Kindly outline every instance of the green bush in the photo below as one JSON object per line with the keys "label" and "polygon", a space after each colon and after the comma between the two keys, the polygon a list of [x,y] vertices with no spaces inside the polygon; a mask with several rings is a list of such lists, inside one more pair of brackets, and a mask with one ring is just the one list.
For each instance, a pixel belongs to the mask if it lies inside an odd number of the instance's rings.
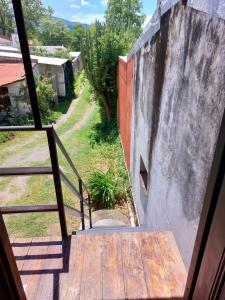
{"label": "green bush", "polygon": [[54,104],[54,100],[55,92],[49,79],[45,77],[41,77],[36,83],[36,87],[37,95],[39,103],[39,107],[42,119],[43,122],[47,124],[53,122],[55,118],[52,115],[51,105],[52,107]]}
{"label": "green bush", "polygon": [[104,172],[100,171],[96,171],[91,174],[88,181],[88,189],[93,200],[93,206],[97,209],[111,209],[115,207],[116,202],[115,198],[116,186],[116,181],[110,169],[108,171]]}
{"label": "green bush", "polygon": [[86,78],[84,70],[83,70],[77,74],[76,75],[74,81],[74,86],[75,96],[78,97],[81,91],[84,87],[86,82]]}

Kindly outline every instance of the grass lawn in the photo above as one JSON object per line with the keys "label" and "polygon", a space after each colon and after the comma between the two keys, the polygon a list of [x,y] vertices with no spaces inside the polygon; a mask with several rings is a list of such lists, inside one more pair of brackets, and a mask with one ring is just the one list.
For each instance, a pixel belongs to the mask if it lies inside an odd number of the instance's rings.
{"label": "grass lawn", "polygon": [[[128,178],[123,159],[123,155],[118,135],[113,135],[113,142],[102,140],[93,146],[93,135],[96,136],[96,130],[101,122],[99,107],[95,103],[93,111],[85,125],[76,131],[72,131],[63,138],[63,134],[73,127],[74,124],[80,121],[90,105],[89,101],[90,95],[88,84],[83,91],[79,102],[71,115],[57,130],[58,135],[62,138],[63,143],[81,175],[84,181],[87,182],[90,173],[96,170],[105,170],[109,168],[113,168],[116,175],[123,185],[128,185]],[[34,214],[5,216],[7,228],[10,234],[14,236],[22,237],[60,235],[59,221],[57,213],[36,213]],[[36,177],[30,177],[27,182],[27,186],[25,194],[20,198],[10,202],[10,204],[18,205],[39,204],[55,203],[54,187],[52,177],[50,176],[40,176]],[[65,174],[71,179],[76,186],[78,186],[77,180],[59,150],[59,157],[60,165]],[[64,198],[64,202],[79,209],[79,200],[63,185]],[[67,216],[68,229],[69,233],[78,228],[81,221],[77,218]],[[44,143],[46,141],[42,136],[30,142],[29,147]],[[42,165],[50,165],[50,161],[46,160]],[[4,145],[10,145],[11,140]],[[0,186],[5,186],[5,181]],[[23,146],[20,151],[24,150]]]}

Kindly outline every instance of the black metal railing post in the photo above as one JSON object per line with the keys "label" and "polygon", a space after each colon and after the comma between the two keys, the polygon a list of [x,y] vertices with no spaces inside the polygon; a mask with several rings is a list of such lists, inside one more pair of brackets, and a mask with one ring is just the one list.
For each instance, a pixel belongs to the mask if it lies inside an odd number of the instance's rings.
{"label": "black metal railing post", "polygon": [[42,128],[42,124],[41,119],[38,103],[37,93],[36,90],[34,77],[32,67],[29,48],[26,31],[21,0],[12,0],[12,1],[17,29],[20,42],[21,51],[23,59],[24,66],[26,77],[27,85],[29,93],[32,111],[34,119],[35,128],[38,129]]}
{"label": "black metal railing post", "polygon": [[91,206],[91,202],[90,195],[88,195],[88,200],[89,212],[90,224],[90,228],[92,228],[92,217]]}
{"label": "black metal railing post", "polygon": [[81,216],[82,230],[85,230],[85,226],[84,213],[84,208],[83,193],[83,184],[81,179],[79,179],[79,187],[80,197],[81,195],[80,200],[80,209],[81,213],[80,214]]}
{"label": "black metal railing post", "polygon": [[61,228],[62,237],[64,238],[67,237],[67,230],[65,212],[63,199],[63,195],[61,182],[59,165],[55,139],[54,138],[54,134],[53,129],[47,131],[47,135],[49,148],[51,161],[53,174],[55,190],[58,207],[60,224]]}

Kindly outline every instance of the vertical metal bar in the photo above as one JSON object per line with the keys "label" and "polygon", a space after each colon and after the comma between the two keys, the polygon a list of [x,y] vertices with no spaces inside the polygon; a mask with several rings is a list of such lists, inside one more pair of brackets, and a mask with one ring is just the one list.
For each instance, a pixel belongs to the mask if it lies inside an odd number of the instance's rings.
{"label": "vertical metal bar", "polygon": [[90,195],[88,195],[88,199],[89,211],[90,225],[90,228],[92,228],[92,217],[91,206],[91,202]]}
{"label": "vertical metal bar", "polygon": [[53,173],[54,182],[56,197],[58,206],[59,216],[60,223],[62,236],[63,238],[67,237],[67,230],[65,212],[63,200],[63,196],[62,189],[60,174],[58,159],[56,145],[54,137],[53,129],[47,131],[47,135],[49,148],[51,161]]}
{"label": "vertical metal bar", "polygon": [[36,90],[34,77],[32,67],[29,48],[28,43],[26,32],[24,19],[22,7],[21,0],[12,0],[13,7],[14,11],[18,34],[19,36],[21,51],[23,59],[24,66],[26,77],[27,85],[29,93],[32,111],[34,119],[35,128],[37,129],[41,129],[42,125],[40,113],[38,104],[38,100]]}
{"label": "vertical metal bar", "polygon": [[85,226],[84,213],[84,207],[83,194],[83,190],[82,181],[83,180],[79,179],[79,191],[81,196],[80,201],[80,206],[81,216],[82,230],[85,230]]}

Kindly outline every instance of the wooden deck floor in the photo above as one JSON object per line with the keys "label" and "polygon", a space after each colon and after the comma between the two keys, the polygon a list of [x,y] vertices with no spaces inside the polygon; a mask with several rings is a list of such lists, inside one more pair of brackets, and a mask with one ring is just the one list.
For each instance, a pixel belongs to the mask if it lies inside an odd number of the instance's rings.
{"label": "wooden deck floor", "polygon": [[172,234],[169,232],[158,232],[154,233],[142,232],[127,232],[118,233],[74,235],[69,242],[63,244],[60,238],[47,238],[15,239],[11,242],[28,300],[67,299],[65,300],[80,299],[88,300],[95,299],[156,299],[181,298],[184,291],[186,280],[186,271],[181,258]]}

